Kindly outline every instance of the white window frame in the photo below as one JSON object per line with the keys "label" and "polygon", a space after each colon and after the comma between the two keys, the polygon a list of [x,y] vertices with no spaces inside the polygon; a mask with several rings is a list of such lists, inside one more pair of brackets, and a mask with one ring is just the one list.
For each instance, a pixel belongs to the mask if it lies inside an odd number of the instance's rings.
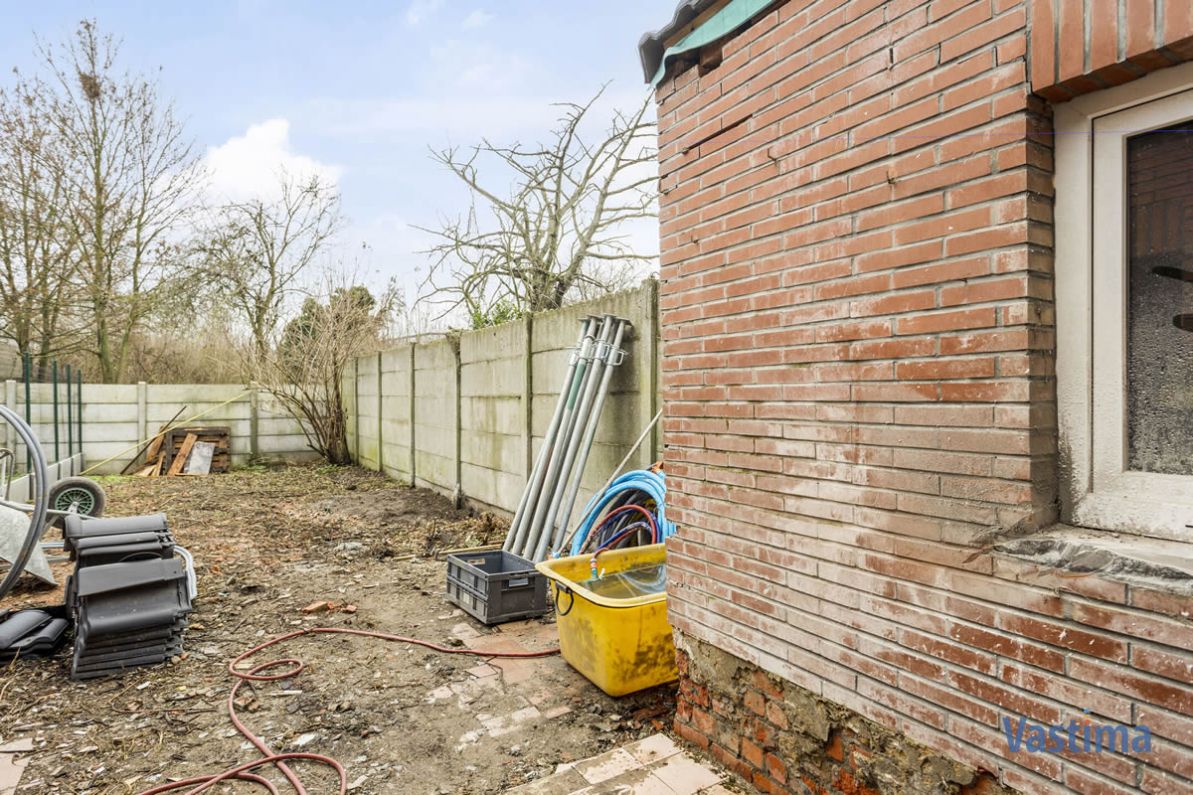
{"label": "white window frame", "polygon": [[1160,71],[1139,80],[1081,97],[1054,107],[1056,194],[1054,217],[1058,411],[1060,438],[1060,490],[1063,521],[1078,525],[1193,542],[1193,477],[1129,471],[1126,467],[1125,353],[1126,349],[1126,141],[1129,136],[1193,118],[1193,63]]}

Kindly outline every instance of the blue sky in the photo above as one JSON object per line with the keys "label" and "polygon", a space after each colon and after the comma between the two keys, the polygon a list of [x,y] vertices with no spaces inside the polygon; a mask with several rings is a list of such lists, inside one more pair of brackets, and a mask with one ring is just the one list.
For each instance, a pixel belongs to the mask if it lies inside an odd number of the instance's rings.
{"label": "blue sky", "polygon": [[427,156],[428,147],[471,143],[486,135],[496,142],[533,141],[549,129],[557,111],[548,106],[553,101],[586,99],[608,80],[609,103],[628,108],[646,96],[635,47],[640,35],[669,21],[675,0],[605,0],[598,2],[507,0],[413,0],[341,3],[250,0],[235,2],[15,2],[0,6],[0,66],[32,66],[34,34],[53,41],[68,36],[82,17],[97,18],[102,30],[123,38],[122,63],[137,71],[158,70],[163,94],[173,98],[200,152],[210,153],[216,186],[230,194],[254,192],[278,161],[289,168],[319,170],[338,181],[348,222],[341,245],[352,252],[365,240],[374,248],[363,263],[372,280],[392,275],[407,287],[417,282],[413,272],[424,260],[413,252],[425,242],[409,225],[433,225],[438,214],[461,211],[462,191]]}

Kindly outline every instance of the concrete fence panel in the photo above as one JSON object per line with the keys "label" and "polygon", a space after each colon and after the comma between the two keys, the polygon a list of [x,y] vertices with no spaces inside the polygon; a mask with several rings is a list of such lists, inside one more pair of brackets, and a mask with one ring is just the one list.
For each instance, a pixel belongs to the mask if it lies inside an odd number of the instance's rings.
{"label": "concrete fence panel", "polygon": [[461,380],[461,487],[464,494],[486,505],[504,506],[517,501],[521,488],[525,457],[525,416],[522,405],[527,369],[524,363],[529,324],[516,322],[464,335],[460,338]]}
{"label": "concrete fence panel", "polygon": [[[134,384],[84,384],[82,388],[82,461],[97,474],[119,473],[138,452],[140,444],[177,416],[178,423],[229,427],[233,466],[243,465],[255,458],[290,460],[312,460],[318,457],[309,447],[300,423],[266,390],[242,384],[219,384],[187,385],[138,383]],[[72,391],[69,428],[65,386],[60,387],[59,397],[56,453],[53,393],[50,384],[32,384],[27,414],[48,458],[68,458],[70,442],[78,451],[80,430],[76,398]],[[23,417],[27,415],[23,385],[11,379],[5,383],[4,403]],[[17,452],[19,461],[24,462],[24,451],[6,425],[3,443]]]}
{"label": "concrete fence panel", "polygon": [[[353,448],[362,466],[506,513],[513,513],[550,423],[582,320],[589,316],[611,314],[631,321],[632,327],[621,344],[628,355],[614,373],[573,516],[577,517],[586,499],[605,482],[659,407],[657,292],[653,282],[636,289],[491,328],[467,332],[448,339],[406,344],[380,354],[358,358],[345,386]],[[658,434],[652,434],[627,464],[627,468],[646,467],[658,457]],[[379,362],[382,394],[378,395],[375,385]]]}
{"label": "concrete fence panel", "polygon": [[417,485],[429,486],[450,494],[457,494],[459,485],[459,369],[458,346],[455,340],[445,339],[418,345],[415,350],[414,363],[414,378],[416,386],[414,405],[415,468],[414,481]]}
{"label": "concrete fence panel", "polygon": [[379,354],[382,377],[379,406],[380,428],[383,450],[384,473],[396,479],[410,482],[414,473],[413,447],[411,440],[413,431],[411,402],[413,397],[412,380],[414,371],[413,346],[406,346]]}

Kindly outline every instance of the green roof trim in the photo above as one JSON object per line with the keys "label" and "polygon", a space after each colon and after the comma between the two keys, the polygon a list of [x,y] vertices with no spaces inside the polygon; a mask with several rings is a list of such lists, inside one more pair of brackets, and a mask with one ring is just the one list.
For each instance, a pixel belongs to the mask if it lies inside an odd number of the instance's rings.
{"label": "green roof trim", "polygon": [[666,74],[668,64],[681,54],[697,49],[726,37],[745,25],[757,15],[775,2],[775,0],[733,0],[673,45],[664,50],[650,84],[656,88]]}

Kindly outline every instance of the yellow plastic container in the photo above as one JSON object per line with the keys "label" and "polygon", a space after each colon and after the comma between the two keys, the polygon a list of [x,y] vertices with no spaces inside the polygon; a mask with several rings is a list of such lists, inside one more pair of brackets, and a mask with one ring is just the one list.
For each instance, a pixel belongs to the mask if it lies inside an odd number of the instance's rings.
{"label": "yellow plastic container", "polygon": [[[666,592],[628,598],[612,598],[595,593],[580,584],[591,577],[591,555],[582,555],[539,562],[535,568],[551,580],[557,610],[556,619],[562,655],[568,663],[610,696],[621,696],[678,679],[672,631],[667,619]],[[602,575],[635,567],[663,563],[665,556],[665,544],[602,552],[597,561]]]}

